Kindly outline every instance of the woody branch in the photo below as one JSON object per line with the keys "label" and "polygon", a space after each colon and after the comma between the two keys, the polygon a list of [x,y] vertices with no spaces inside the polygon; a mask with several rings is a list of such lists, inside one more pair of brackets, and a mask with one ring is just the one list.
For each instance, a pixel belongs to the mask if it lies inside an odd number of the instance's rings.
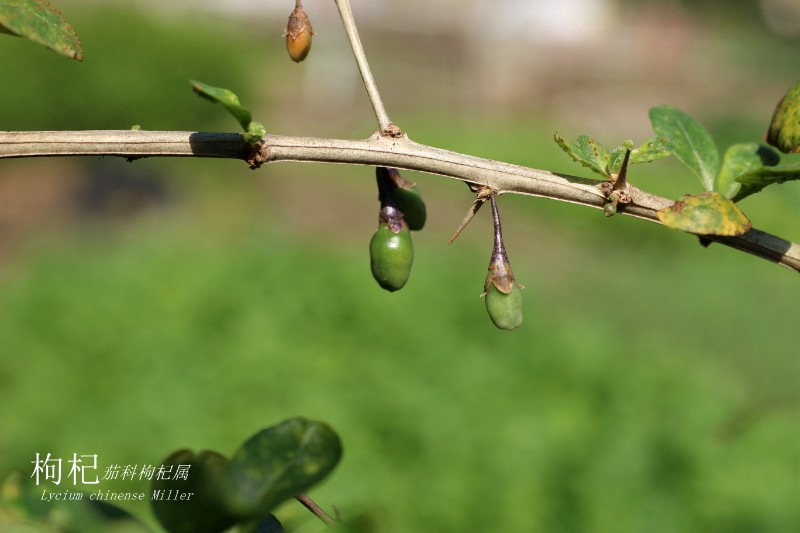
{"label": "woody branch", "polygon": [[[542,197],[602,209],[607,200],[600,188],[601,181],[561,174],[458,153],[417,143],[404,136],[398,138],[388,137],[378,132],[368,139],[352,140],[267,135],[255,150],[242,140],[241,134],[126,130],[118,131],[100,131],[0,132],[0,158],[63,156],[118,156],[133,159],[164,156],[229,158],[247,161],[254,167],[264,163],[284,161],[349,164],[393,167],[444,176],[474,184],[486,186],[500,194],[509,193]],[[800,245],[756,229],[737,237],[707,237],[712,241],[755,255],[800,272]],[[672,204],[671,200],[631,187],[632,201],[619,213],[661,224],[655,212]]]}

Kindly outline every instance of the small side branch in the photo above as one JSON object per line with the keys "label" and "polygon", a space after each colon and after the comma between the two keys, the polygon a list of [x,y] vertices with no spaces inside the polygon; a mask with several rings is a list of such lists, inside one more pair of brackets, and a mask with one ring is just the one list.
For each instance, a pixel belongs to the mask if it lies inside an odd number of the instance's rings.
{"label": "small side branch", "polygon": [[[119,156],[131,159],[160,156],[231,158],[260,163],[285,161],[348,164],[391,167],[445,176],[479,186],[487,187],[499,194],[510,193],[542,197],[602,209],[607,201],[601,189],[602,181],[583,178],[476,157],[415,143],[404,136],[400,138],[387,137],[378,133],[366,140],[348,140],[266,135],[256,155],[239,133],[163,132],[123,130],[112,131],[0,132],[0,158],[59,156]],[[800,272],[800,245],[758,230],[753,229],[739,237],[703,237],[709,240],[755,255]],[[653,195],[629,185],[631,200],[622,214],[658,223],[657,211],[674,203],[669,199]]]}
{"label": "small side branch", "polygon": [[333,518],[326,512],[308,496],[303,493],[295,498],[305,507],[329,527],[336,525],[336,523],[340,521],[338,510],[334,507],[337,517]]}
{"label": "small side branch", "polygon": [[384,135],[396,136],[401,133],[399,128],[392,123],[386,111],[373,76],[361,42],[351,9],[349,0],[335,0],[345,30],[372,106],[379,124],[380,130]]}

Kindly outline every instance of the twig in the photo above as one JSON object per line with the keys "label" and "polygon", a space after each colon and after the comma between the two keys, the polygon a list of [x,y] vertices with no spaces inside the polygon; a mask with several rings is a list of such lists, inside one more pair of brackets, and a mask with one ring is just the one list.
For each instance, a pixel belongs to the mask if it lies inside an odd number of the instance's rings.
{"label": "twig", "polygon": [[379,124],[380,130],[384,135],[395,136],[401,134],[401,130],[391,122],[386,111],[370,68],[359,36],[350,5],[349,0],[335,0],[349,41],[365,87]]}
{"label": "twig", "polygon": [[305,507],[329,527],[335,525],[340,519],[338,510],[334,507],[337,517],[338,518],[333,518],[328,514],[308,496],[303,493],[295,498]]}
{"label": "twig", "polygon": [[[366,140],[348,140],[266,135],[254,162],[254,155],[239,133],[159,132],[135,130],[113,131],[0,132],[0,158],[25,157],[98,155],[125,157],[129,159],[157,156],[212,157],[240,159],[255,164],[283,161],[351,164],[392,167],[446,176],[480,186],[487,186],[499,194],[510,193],[542,197],[602,209],[607,201],[600,187],[604,182],[505,163],[449,151],[416,143],[404,136],[400,138],[385,137],[378,133]],[[800,245],[753,228],[739,237],[704,237],[710,240],[747,252],[800,272]],[[673,204],[672,200],[650,194],[629,185],[631,202],[621,214],[632,216],[660,224],[656,214],[658,210]]]}

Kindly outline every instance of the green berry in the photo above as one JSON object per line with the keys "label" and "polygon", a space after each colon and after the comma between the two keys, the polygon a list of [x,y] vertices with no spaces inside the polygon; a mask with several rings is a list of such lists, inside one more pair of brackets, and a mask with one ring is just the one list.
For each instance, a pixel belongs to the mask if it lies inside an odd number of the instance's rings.
{"label": "green berry", "polygon": [[507,330],[511,330],[515,329],[521,325],[523,321],[522,306],[522,293],[519,287],[515,285],[508,294],[501,292],[492,282],[486,292],[485,300],[486,306],[490,317],[495,326],[501,329]]}
{"label": "green berry", "polygon": [[421,195],[416,186],[410,188],[398,187],[391,191],[390,195],[400,211],[403,213],[404,219],[412,231],[419,231],[424,227],[426,220],[426,207]]}
{"label": "green berry", "polygon": [[403,287],[409,278],[414,256],[413,246],[409,229],[404,223],[399,232],[395,233],[385,223],[380,225],[370,241],[370,253],[372,274],[381,287],[389,291],[396,291]]}

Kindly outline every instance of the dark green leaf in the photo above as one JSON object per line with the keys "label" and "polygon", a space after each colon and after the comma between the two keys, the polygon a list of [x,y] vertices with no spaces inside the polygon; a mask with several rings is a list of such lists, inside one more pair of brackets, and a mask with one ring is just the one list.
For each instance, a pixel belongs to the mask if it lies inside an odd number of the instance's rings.
{"label": "dark green leaf", "polygon": [[574,160],[607,178],[611,178],[608,171],[610,155],[606,149],[594,140],[585,135],[578,138],[575,144],[569,142],[556,133],[553,138],[565,152]]}
{"label": "dark green leaf", "polygon": [[763,167],[746,173],[736,178],[736,181],[742,184],[742,188],[739,194],[734,199],[738,201],[748,195],[759,192],[768,185],[777,184],[793,180],[800,180],[800,163],[790,165],[786,165],[770,167]]}
{"label": "dark green leaf", "polygon": [[226,506],[230,513],[241,519],[259,518],[265,516],[279,504],[304,492],[327,476],[337,464],[341,456],[341,444],[338,436],[328,425],[298,417],[287,420],[277,425],[262,430],[246,441],[233,457],[225,474],[222,485]]}
{"label": "dark green leaf", "polygon": [[767,136],[767,141],[785,153],[796,153],[800,152],[800,82],[797,82],[786,94],[776,108]]}
{"label": "dark green leaf", "polygon": [[259,519],[248,523],[239,523],[237,526],[237,533],[284,533],[285,530],[279,520],[274,515],[270,514],[265,517]]}
{"label": "dark green leaf", "polygon": [[198,81],[192,80],[191,82],[193,90],[201,96],[213,102],[222,104],[234,117],[239,123],[245,132],[244,137],[247,142],[252,144],[259,141],[265,133],[265,129],[260,123],[252,121],[252,114],[248,109],[241,105],[238,96],[228,89],[214,87]]}
{"label": "dark green leaf", "polygon": [[712,192],[719,167],[719,155],[715,143],[706,129],[685,113],[669,106],[663,106],[650,109],[650,117],[654,130],[658,137],[670,140],[674,147],[674,155],[697,174],[706,190]]}
{"label": "dark green leaf", "polygon": [[716,181],[715,190],[728,198],[736,197],[740,199],[756,191],[751,192],[743,190],[744,195],[740,195],[741,183],[737,181],[737,177],[765,166],[773,166],[779,162],[780,156],[769,147],[755,143],[743,143],[730,146],[725,154],[719,174]]}
{"label": "dark green leaf", "polygon": [[0,31],[24,37],[43,45],[67,57],[82,60],[83,54],[79,38],[72,27],[63,17],[60,11],[47,1],[41,0],[18,0],[0,2]]}
{"label": "dark green leaf", "polygon": [[[154,479],[151,484],[151,503],[155,516],[164,528],[171,533],[220,533],[231,527],[236,521],[224,510],[219,489],[229,460],[217,452],[205,451],[196,454],[189,450],[178,450],[162,461],[161,465],[172,469],[172,476],[167,479]],[[187,479],[172,479],[179,465],[188,465]]]}
{"label": "dark green leaf", "polygon": [[672,228],[700,235],[734,236],[743,234],[751,229],[751,225],[748,219],[734,203],[717,192],[707,192],[697,195],[685,195],[680,198],[671,206],[657,212],[659,220],[665,225]]}

